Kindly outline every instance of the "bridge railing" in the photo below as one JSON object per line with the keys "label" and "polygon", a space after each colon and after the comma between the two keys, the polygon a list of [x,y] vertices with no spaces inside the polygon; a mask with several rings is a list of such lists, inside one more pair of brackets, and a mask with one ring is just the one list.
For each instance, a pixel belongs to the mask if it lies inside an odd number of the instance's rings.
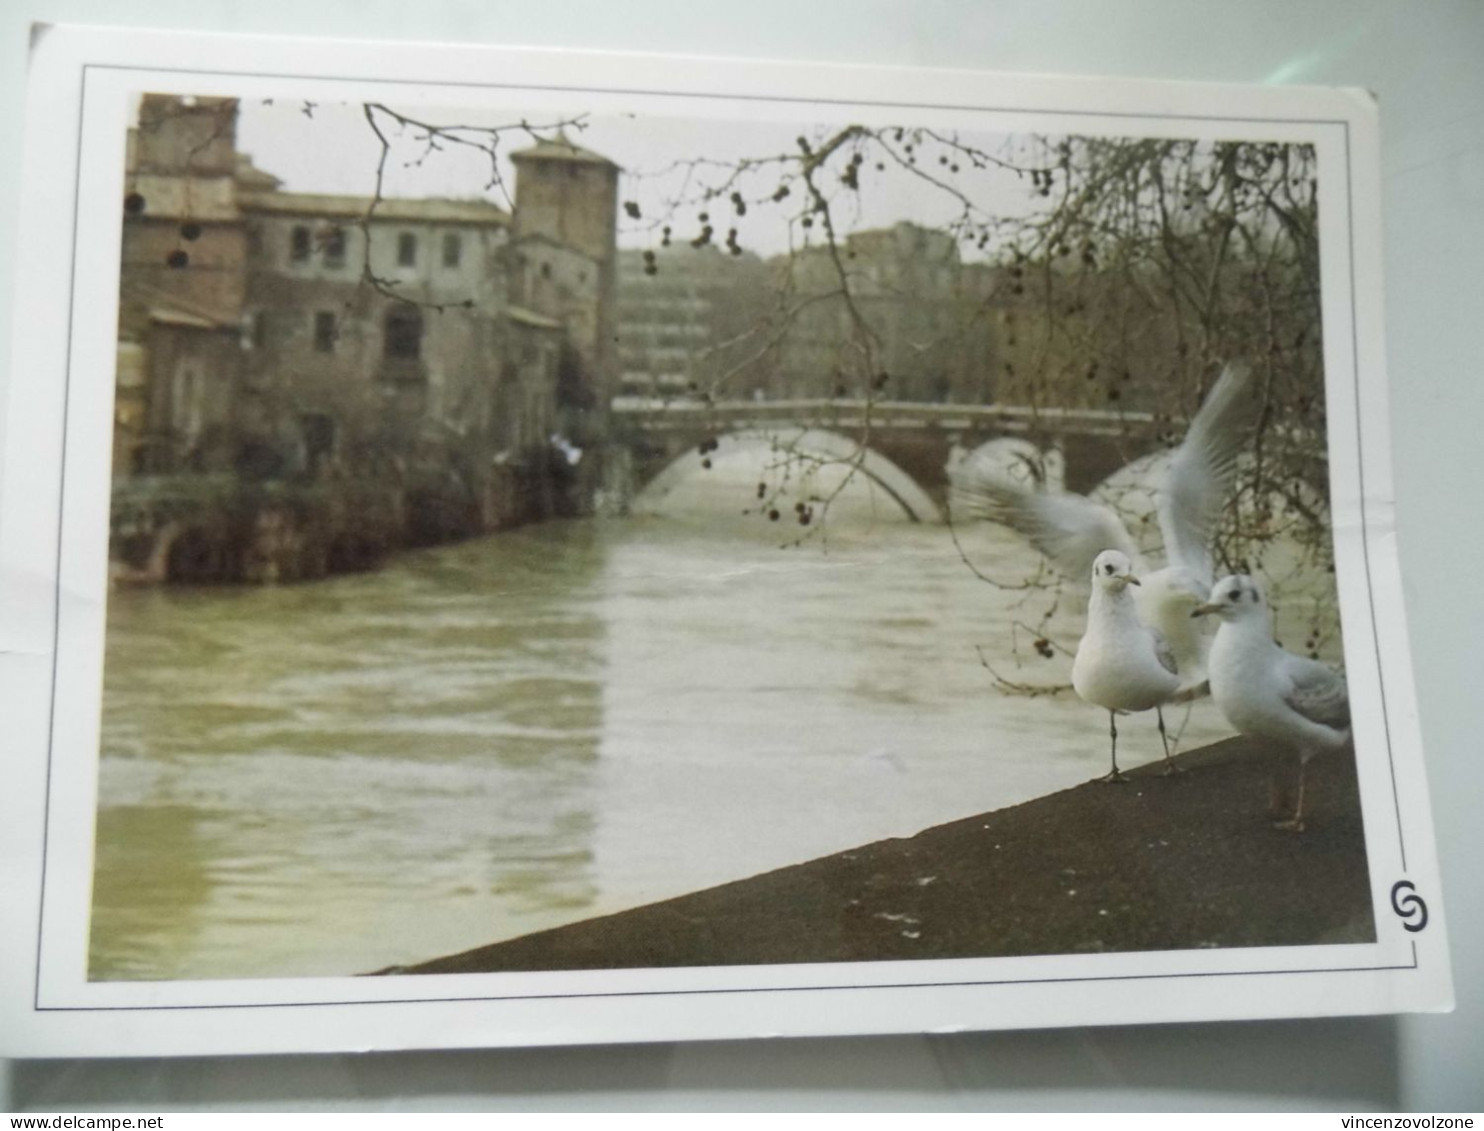
{"label": "bridge railing", "polygon": [[1042,432],[1072,432],[1088,435],[1127,435],[1130,431],[1145,432],[1158,426],[1153,413],[1091,409],[1049,408],[995,404],[977,405],[814,398],[785,400],[713,402],[620,397],[611,402],[614,416],[646,430],[692,430],[710,427],[736,428],[778,426],[855,428],[932,429],[951,431],[995,430],[1009,433]]}

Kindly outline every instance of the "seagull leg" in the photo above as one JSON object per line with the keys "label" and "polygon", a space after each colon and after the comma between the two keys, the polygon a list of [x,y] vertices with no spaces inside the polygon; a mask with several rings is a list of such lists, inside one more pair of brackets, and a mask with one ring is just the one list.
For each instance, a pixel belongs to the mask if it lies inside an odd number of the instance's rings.
{"label": "seagull leg", "polygon": [[1190,721],[1193,708],[1193,701],[1187,701],[1181,723],[1177,729],[1175,734],[1173,740],[1177,748]]}
{"label": "seagull leg", "polygon": [[1119,771],[1116,760],[1116,748],[1117,736],[1115,711],[1109,711],[1110,721],[1111,753],[1112,768],[1110,773],[1096,780],[1106,783],[1123,783],[1128,780],[1127,776]]}
{"label": "seagull leg", "polygon": [[1301,760],[1298,780],[1296,805],[1292,817],[1276,823],[1277,828],[1294,832],[1303,832],[1305,828],[1303,818],[1306,766],[1306,760]]}
{"label": "seagull leg", "polygon": [[1275,767],[1270,783],[1270,797],[1268,815],[1275,823],[1281,818],[1284,812],[1284,797],[1279,778],[1280,771]]}
{"label": "seagull leg", "polygon": [[1156,711],[1159,731],[1164,749],[1165,760],[1165,776],[1173,775],[1179,772],[1179,768],[1172,760],[1170,745],[1161,708],[1157,706]]}

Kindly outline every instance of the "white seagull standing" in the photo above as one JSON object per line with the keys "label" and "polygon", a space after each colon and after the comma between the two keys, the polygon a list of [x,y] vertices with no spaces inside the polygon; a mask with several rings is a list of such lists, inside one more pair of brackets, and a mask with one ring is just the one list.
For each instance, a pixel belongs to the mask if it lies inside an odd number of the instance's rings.
{"label": "white seagull standing", "polygon": [[1217,615],[1221,622],[1210,650],[1209,677],[1212,697],[1230,724],[1241,733],[1263,738],[1297,753],[1300,764],[1296,805],[1292,816],[1277,822],[1278,827],[1303,832],[1304,779],[1307,762],[1318,752],[1341,749],[1351,742],[1350,716],[1345,678],[1323,663],[1284,651],[1273,639],[1271,615],[1260,586],[1247,575],[1226,576],[1213,587],[1209,602],[1197,607],[1192,616]]}
{"label": "white seagull standing", "polygon": [[1128,780],[1118,769],[1116,758],[1116,714],[1156,709],[1168,773],[1173,771],[1161,706],[1172,698],[1182,684],[1175,655],[1163,637],[1143,623],[1128,585],[1140,586],[1128,556],[1117,549],[1100,552],[1092,566],[1092,584],[1086,631],[1079,645],[1072,668],[1072,682],[1078,696],[1109,711],[1112,770],[1099,781],[1114,783]]}
{"label": "white seagull standing", "polygon": [[1234,363],[1227,366],[1212,387],[1167,466],[1157,492],[1157,512],[1167,562],[1163,569],[1147,572],[1131,534],[1113,509],[1077,493],[1038,491],[986,470],[969,457],[951,470],[953,514],[1000,521],[1021,533],[1063,574],[1078,583],[1089,577],[1094,558],[1104,550],[1117,550],[1125,556],[1142,579],[1137,602],[1140,619],[1165,639],[1176,657],[1182,689],[1192,689],[1204,680],[1210,637],[1190,615],[1208,597],[1216,574],[1211,542],[1235,479],[1238,463],[1260,409],[1247,366]]}

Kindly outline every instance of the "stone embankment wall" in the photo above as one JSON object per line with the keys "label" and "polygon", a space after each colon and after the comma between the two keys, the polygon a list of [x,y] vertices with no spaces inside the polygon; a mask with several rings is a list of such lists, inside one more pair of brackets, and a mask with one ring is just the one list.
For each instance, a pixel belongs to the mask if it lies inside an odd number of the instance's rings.
{"label": "stone embankment wall", "polygon": [[284,583],[375,568],[397,550],[456,541],[550,517],[579,512],[582,493],[574,475],[554,461],[551,466],[496,465],[476,485],[453,470],[373,479],[325,478],[312,482],[250,482],[232,475],[144,477],[120,481],[113,493],[110,537],[110,579],[116,584]]}

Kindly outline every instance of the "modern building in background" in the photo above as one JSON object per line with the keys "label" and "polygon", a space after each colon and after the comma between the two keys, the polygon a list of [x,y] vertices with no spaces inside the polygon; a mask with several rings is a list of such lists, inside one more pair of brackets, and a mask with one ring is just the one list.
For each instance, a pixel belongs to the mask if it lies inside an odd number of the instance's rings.
{"label": "modern building in background", "polygon": [[[961,260],[957,243],[950,234],[902,221],[889,228],[851,233],[837,250],[814,246],[778,262],[778,269],[793,297],[797,312],[782,343],[775,381],[780,396],[865,395],[860,378],[870,379],[872,396],[901,401],[987,404],[993,399],[994,333],[991,307]],[[840,294],[842,269],[850,284],[850,302]],[[821,391],[821,375],[833,375],[829,391]]]}
{"label": "modern building in background", "polygon": [[[906,222],[846,236],[836,256],[820,244],[765,261],[747,252],[736,256],[709,244],[620,253],[619,337],[621,390],[628,395],[670,397],[706,394],[721,400],[862,397],[937,403],[989,403],[994,392],[996,301],[977,265],[963,265],[953,237]],[[850,302],[841,293],[848,282]]]}
{"label": "modern building in background", "polygon": [[682,244],[648,251],[626,250],[620,253],[619,324],[618,332],[620,392],[630,396],[673,398],[708,393],[721,399],[748,399],[770,391],[769,318],[776,304],[773,269],[751,253],[734,256],[710,244],[698,247]]}

